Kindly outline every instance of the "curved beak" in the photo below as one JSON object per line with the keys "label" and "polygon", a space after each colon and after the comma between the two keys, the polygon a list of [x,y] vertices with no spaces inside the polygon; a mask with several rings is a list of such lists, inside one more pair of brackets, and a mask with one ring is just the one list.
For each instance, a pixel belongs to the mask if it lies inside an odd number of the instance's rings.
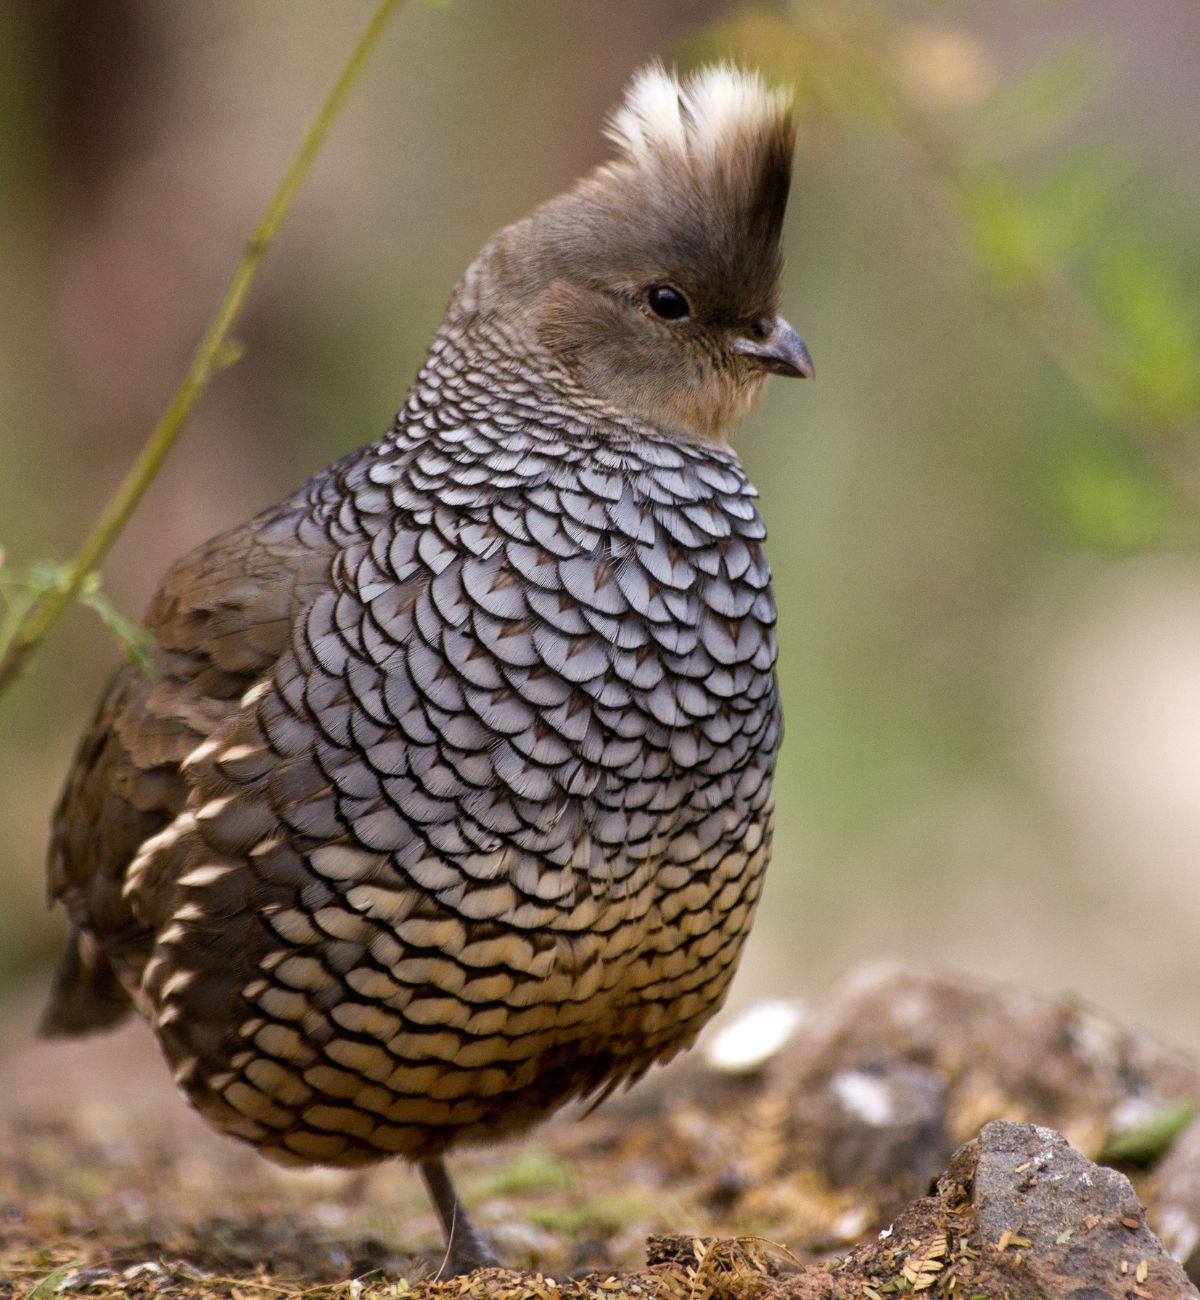
{"label": "curved beak", "polygon": [[813,362],[804,342],[792,327],[781,317],[777,315],[767,336],[761,339],[743,337],[733,341],[733,350],[747,357],[770,372],[793,377],[813,378],[815,373]]}

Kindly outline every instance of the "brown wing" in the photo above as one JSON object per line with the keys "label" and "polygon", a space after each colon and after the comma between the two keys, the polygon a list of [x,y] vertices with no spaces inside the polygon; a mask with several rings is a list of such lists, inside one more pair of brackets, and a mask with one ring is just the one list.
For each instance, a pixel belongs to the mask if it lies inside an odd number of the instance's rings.
{"label": "brown wing", "polygon": [[206,543],[171,567],[149,608],[146,621],[155,643],[151,673],[127,665],[117,673],[77,751],[55,814],[48,866],[50,896],[66,905],[73,931],[41,1028],[48,1033],[79,1033],[116,1022],[130,1006],[119,977],[122,969],[141,968],[149,938],[122,897],[126,869],[142,843],[172,820],[187,797],[179,766],[189,753],[236,711],[239,699],[275,662],[287,644],[292,622],[328,574],[332,543],[323,531],[308,526],[312,504],[298,498]]}

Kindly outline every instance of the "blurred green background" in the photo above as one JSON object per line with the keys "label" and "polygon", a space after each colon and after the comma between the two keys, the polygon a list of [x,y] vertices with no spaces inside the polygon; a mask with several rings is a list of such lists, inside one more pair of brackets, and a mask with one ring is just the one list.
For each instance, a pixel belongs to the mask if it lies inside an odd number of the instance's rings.
{"label": "blurred green background", "polygon": [[[357,91],[269,259],[239,332],[246,357],[219,378],[102,574],[107,596],[135,617],[171,558],[281,496],[331,458],[385,431],[457,277],[485,238],[605,155],[598,126],[634,69],[654,54],[679,63],[733,56],[796,86],[801,136],[787,232],[786,314],[810,343],[820,377],[812,386],[775,382],[737,444],[762,492],[778,595],[787,733],[779,777],[779,832],[768,892],[733,1000],[815,991],[865,957],[906,957],[1077,994],[1200,1049],[1200,291],[1200,9],[1193,0],[833,0],[730,4],[707,0],[459,0],[404,9]],[[266,199],[371,5],[330,0],[19,0],[0,9],[0,618],[19,609],[31,565],[68,557],[163,407]],[[74,609],[26,678],[0,702],[0,1001],[40,997],[63,925],[43,908],[42,868],[48,818],[75,739],[120,651],[93,611]]]}

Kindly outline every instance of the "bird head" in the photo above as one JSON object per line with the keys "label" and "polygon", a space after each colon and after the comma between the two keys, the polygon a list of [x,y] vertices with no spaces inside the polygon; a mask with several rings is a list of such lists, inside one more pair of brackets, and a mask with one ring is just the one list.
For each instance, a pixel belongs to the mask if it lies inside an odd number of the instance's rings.
{"label": "bird head", "polygon": [[725,66],[708,67],[682,81],[654,64],[638,73],[607,127],[617,155],[493,240],[478,259],[488,287],[473,306],[522,329],[539,352],[577,387],[626,420],[694,438],[720,441],[757,399],[767,372],[809,377],[814,371],[803,341],[778,313],[782,258],[779,240],[790,180],[794,130],[786,94],[766,88],[756,75]]}

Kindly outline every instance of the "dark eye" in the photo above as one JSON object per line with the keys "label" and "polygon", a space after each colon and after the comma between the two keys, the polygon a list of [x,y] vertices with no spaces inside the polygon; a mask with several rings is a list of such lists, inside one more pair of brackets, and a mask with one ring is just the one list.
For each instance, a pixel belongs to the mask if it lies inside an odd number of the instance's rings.
{"label": "dark eye", "polygon": [[690,314],[690,308],[686,298],[677,290],[669,286],[655,285],[647,289],[647,302],[653,313],[664,320],[675,321],[686,319]]}

